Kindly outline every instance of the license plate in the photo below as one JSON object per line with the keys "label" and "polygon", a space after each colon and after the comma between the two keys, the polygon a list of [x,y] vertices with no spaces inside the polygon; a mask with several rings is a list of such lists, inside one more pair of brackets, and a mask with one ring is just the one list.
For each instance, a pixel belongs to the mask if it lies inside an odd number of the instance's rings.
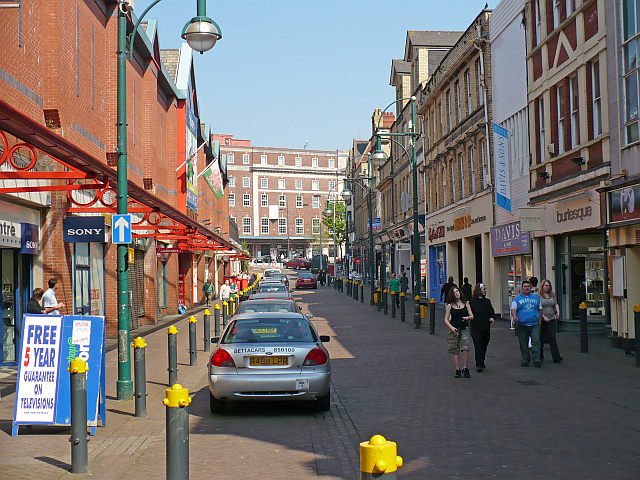
{"label": "license plate", "polygon": [[250,356],[250,366],[279,366],[288,365],[288,356]]}

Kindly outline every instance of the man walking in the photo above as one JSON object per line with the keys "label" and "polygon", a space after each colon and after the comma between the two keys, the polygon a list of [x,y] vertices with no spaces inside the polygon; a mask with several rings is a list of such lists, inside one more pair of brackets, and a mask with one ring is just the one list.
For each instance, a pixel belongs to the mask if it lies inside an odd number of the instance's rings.
{"label": "man walking", "polygon": [[[521,354],[521,363],[522,367],[527,367],[533,356],[533,363],[534,367],[541,367],[540,354],[540,324],[542,311],[542,307],[540,299],[537,295],[531,293],[531,284],[529,280],[524,280],[522,284],[522,291],[513,301],[511,305],[511,315],[516,329],[516,333],[518,337]],[[529,339],[531,340],[531,355],[528,347]]]}
{"label": "man walking", "polygon": [[472,296],[472,287],[469,281],[468,277],[464,277],[463,282],[461,289],[460,289],[464,296],[465,301],[470,301]]}
{"label": "man walking", "polygon": [[401,285],[401,281],[396,278],[396,274],[392,272],[391,278],[389,281],[389,288],[390,292],[394,292],[393,293],[392,297],[397,307],[399,306],[399,296]]}
{"label": "man walking", "polygon": [[406,274],[406,271],[403,271],[400,280],[401,291],[406,294],[408,290],[409,280]]}
{"label": "man walking", "polygon": [[447,283],[444,284],[441,289],[440,301],[442,304],[442,302],[447,300],[450,289],[457,286],[453,281],[453,276],[449,276],[448,279]]}
{"label": "man walking", "polygon": [[220,298],[222,302],[223,302],[227,301],[228,303],[231,293],[231,288],[229,283],[229,279],[225,279],[224,283],[220,288]]}
{"label": "man walking", "polygon": [[55,294],[57,287],[58,280],[56,278],[52,278],[48,280],[48,287],[49,287],[42,297],[42,303],[46,313],[54,315],[60,315],[59,308],[63,308],[65,304],[57,301],[56,294]]}
{"label": "man walking", "polygon": [[208,277],[202,288],[203,294],[204,292],[206,305],[208,307],[210,306],[210,302],[214,291],[214,287],[212,283],[210,281]]}

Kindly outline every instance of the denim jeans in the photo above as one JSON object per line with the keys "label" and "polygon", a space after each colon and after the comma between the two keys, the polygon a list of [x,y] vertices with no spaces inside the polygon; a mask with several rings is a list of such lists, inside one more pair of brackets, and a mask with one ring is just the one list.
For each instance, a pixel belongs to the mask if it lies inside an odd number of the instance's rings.
{"label": "denim jeans", "polygon": [[[521,354],[521,363],[528,365],[532,359],[535,364],[540,362],[540,324],[532,325],[524,325],[516,324],[516,333],[518,337]],[[531,357],[530,355],[528,345],[529,338],[531,338]]]}

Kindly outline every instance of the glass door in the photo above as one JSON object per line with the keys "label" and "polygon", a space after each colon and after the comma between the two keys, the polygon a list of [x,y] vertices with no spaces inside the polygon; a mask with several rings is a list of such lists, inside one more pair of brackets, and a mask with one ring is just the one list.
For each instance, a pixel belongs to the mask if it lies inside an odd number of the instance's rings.
{"label": "glass door", "polygon": [[16,361],[17,349],[17,315],[16,292],[16,259],[14,250],[10,249],[2,249],[0,258],[2,298],[2,358],[1,356],[2,363],[10,363]]}
{"label": "glass door", "polygon": [[89,254],[89,243],[75,243],[75,277],[74,294],[74,313],[78,315],[91,315],[90,263]]}

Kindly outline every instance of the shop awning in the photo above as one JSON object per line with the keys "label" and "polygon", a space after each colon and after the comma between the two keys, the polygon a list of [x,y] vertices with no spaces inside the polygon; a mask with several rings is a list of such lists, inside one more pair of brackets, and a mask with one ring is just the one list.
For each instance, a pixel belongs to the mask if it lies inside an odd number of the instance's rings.
{"label": "shop awning", "polygon": [[[97,190],[101,188],[113,191],[117,184],[117,174],[115,170],[42,125],[25,116],[0,99],[0,137],[3,137],[2,130],[22,140],[34,148],[43,152],[61,164],[67,171],[48,172],[32,171],[33,165],[26,165],[24,169],[0,172],[0,180],[16,179],[27,180],[68,180],[65,185],[36,186],[0,188],[0,193],[11,193],[35,191],[76,190]],[[128,191],[129,199],[139,206],[137,212],[143,214],[153,214],[170,219],[169,225],[157,225],[149,224],[134,226],[134,229],[157,231],[155,235],[149,234],[139,234],[158,237],[162,234],[191,245],[202,245],[205,240],[207,249],[221,248],[238,252],[237,248],[229,241],[221,237],[169,204],[163,201],[133,182],[128,180]],[[92,206],[74,207],[69,211],[76,212],[85,211],[98,212],[100,208]],[[7,160],[9,149],[5,148],[0,159],[0,165]],[[79,179],[94,180],[93,184],[74,183]],[[108,213],[113,213],[113,207],[108,207]],[[0,139],[6,143],[6,137]],[[131,211],[136,212],[135,206]]]}

